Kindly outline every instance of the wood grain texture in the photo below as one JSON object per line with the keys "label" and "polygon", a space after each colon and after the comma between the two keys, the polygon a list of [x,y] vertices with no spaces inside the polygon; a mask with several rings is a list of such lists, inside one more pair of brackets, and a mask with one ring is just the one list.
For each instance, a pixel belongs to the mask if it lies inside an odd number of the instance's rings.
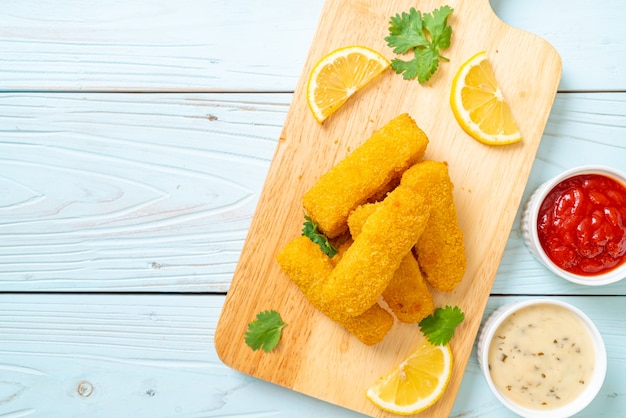
{"label": "wood grain texture", "polygon": [[[0,12],[0,417],[136,417],[357,418],[359,414],[226,368],[215,352],[213,338],[224,295],[180,296],[174,292],[225,292],[228,288],[278,139],[320,15],[324,0],[271,0],[266,2],[203,0],[78,1],[2,0]],[[560,91],[626,91],[624,24],[626,12],[621,0],[490,0],[495,13],[507,23],[541,36],[557,48],[564,62]],[[626,412],[624,330],[626,283],[591,289],[565,283],[540,266],[523,246],[515,219],[487,306],[487,314],[505,302],[535,294],[618,295],[563,298],[589,313],[604,335],[609,357],[609,372],[599,397],[579,416],[624,417]],[[602,162],[623,167],[626,155],[626,93],[558,94],[523,197],[552,174],[579,163]],[[512,417],[489,392],[472,353],[450,416],[456,418]],[[119,292],[114,294],[36,294],[56,291]],[[167,91],[172,94],[117,94],[123,92]],[[217,92],[225,94],[185,94],[192,91]],[[128,292],[161,292],[144,295],[122,294]]]}
{"label": "wood grain texture", "polygon": [[290,95],[227,95],[19,94],[0,94],[1,121],[0,140],[0,215],[0,288],[5,291],[95,290],[100,291],[227,291],[289,103]]}
{"label": "wood grain texture", "polygon": [[[38,0],[5,0],[0,3],[0,90],[24,90],[177,91],[294,91],[324,0],[272,0],[269,4],[237,0],[225,2],[217,0],[182,0],[175,3],[152,0],[137,0],[120,5],[116,0],[102,0],[96,5],[78,3],[72,0],[45,2]],[[620,0],[603,0],[602,8],[589,1],[553,0],[490,0],[495,12],[506,22],[547,39],[562,53],[564,67],[560,90],[626,90],[626,79],[623,58],[626,54],[626,44],[620,30],[626,12]]]}
{"label": "wood grain texture", "polygon": [[[169,291],[227,291],[291,100],[292,94],[105,94],[25,94],[0,93],[0,182],[3,192],[0,196],[0,289],[7,291],[101,290]],[[534,189],[559,171],[581,164],[595,162],[619,167],[626,158],[626,93],[568,93],[556,97],[522,200],[526,200]],[[496,294],[626,294],[626,283],[590,288],[574,286],[550,274],[528,252],[521,239],[518,210],[492,290]],[[138,192],[161,191],[167,197],[152,204],[151,222],[146,222],[148,216],[128,206]],[[85,176],[71,175],[85,165],[98,167],[100,182],[93,184],[96,173]],[[202,163],[179,165],[175,176],[172,168],[191,155],[207,156]],[[228,208],[227,197],[234,198],[231,185],[248,199]],[[139,163],[144,166],[141,182],[125,180]],[[230,182],[207,180],[222,177],[222,166],[235,173]],[[195,225],[193,215],[201,205],[206,213],[201,226]],[[114,232],[103,226],[124,221]],[[199,191],[208,191],[212,197],[209,201]],[[92,218],[90,226],[80,220]],[[105,158],[117,164],[104,164]],[[186,193],[176,191],[179,184]],[[63,213],[73,209],[72,216]]]}
{"label": "wood grain texture", "polygon": [[[626,42],[620,38],[621,26],[626,18],[626,9],[620,0],[604,0],[601,6],[593,2],[583,2],[575,4],[569,0],[524,0],[490,0],[493,10],[504,22],[536,34],[549,41],[560,53],[563,64],[563,71],[559,91],[603,90],[614,91],[618,90],[622,91],[626,90],[626,67],[623,60],[626,55]],[[581,31],[582,26],[591,30]],[[537,66],[541,67],[541,62],[537,62]]]}
{"label": "wood grain texture", "polygon": [[[220,362],[213,346],[216,319],[224,300],[224,296],[124,295],[0,295],[0,417],[40,417],[53,418],[82,417],[107,418],[115,416],[205,418],[209,417],[286,418],[308,418],[329,417],[356,418],[362,415],[234,371]],[[561,299],[580,307],[592,318],[602,333],[607,347],[609,370],[600,394],[581,416],[619,417],[626,408],[626,393],[623,385],[626,363],[621,316],[625,314],[625,297],[567,297]],[[513,417],[489,392],[473,353],[469,361],[451,417]],[[520,297],[491,297],[487,307],[486,316],[498,307]]]}
{"label": "wood grain texture", "polygon": [[[407,357],[422,337],[413,325],[397,324],[383,342],[373,347],[364,346],[313,308],[275,263],[276,252],[300,233],[302,222],[302,196],[320,176],[370,136],[372,132],[401,113],[408,112],[431,139],[424,158],[447,162],[455,191],[455,202],[467,252],[467,268],[464,279],[454,291],[446,294],[434,292],[435,306],[458,305],[466,313],[466,319],[452,344],[455,365],[445,398],[419,416],[445,417],[450,413],[493,282],[558,86],[561,64],[558,54],[548,43],[533,35],[505,25],[493,13],[488,2],[464,1],[446,2],[455,9],[451,19],[456,36],[446,55],[451,61],[442,65],[426,86],[409,82],[390,71],[380,76],[321,125],[312,118],[304,97],[308,74],[319,59],[333,49],[346,45],[363,44],[382,51],[389,16],[411,8],[410,1],[327,1],[301,77],[245,244],[228,295],[216,337],[216,347],[223,361],[235,369],[333,403],[374,416],[392,416],[377,408],[361,396],[373,382]],[[450,109],[449,97],[452,78],[461,64],[480,50],[486,50],[524,138],[522,142],[509,147],[489,147],[472,140],[461,130]],[[244,344],[232,345],[255,313],[265,309],[277,309],[288,321],[297,322],[298,330],[274,357],[252,352]],[[420,7],[431,10],[445,3],[430,1]],[[544,63],[539,71],[535,64],[537,60]],[[519,54],[520,48],[533,53]],[[481,27],[472,24],[481,21]]]}
{"label": "wood grain texture", "polygon": [[[554,176],[566,170],[577,166],[589,164],[601,164],[626,170],[626,148],[626,93],[606,94],[581,93],[583,94],[558,94],[554,104],[522,199],[522,206],[537,187]],[[492,289],[492,294],[626,294],[626,281],[606,286],[594,287],[574,286],[547,271],[528,251],[522,240],[519,225],[521,209],[520,205],[498,273],[498,277]]]}
{"label": "wood grain texture", "polygon": [[52,2],[8,0],[0,3],[0,49],[2,53],[0,71],[0,90],[30,91],[35,90],[162,91],[280,91],[293,90],[322,5],[322,0],[306,1],[274,0],[270,7],[245,0],[224,1],[182,0],[174,3],[152,0],[142,0],[121,4],[115,0],[104,0],[95,5],[67,0]]}
{"label": "wood grain texture", "polygon": [[[218,361],[213,351],[212,338],[216,318],[221,305],[222,297],[156,296],[126,296],[0,295],[0,417],[99,417],[126,416],[149,417],[205,417],[211,409],[219,409],[230,392],[243,389],[254,382],[229,370]],[[210,385],[212,380],[220,380],[220,386]]]}

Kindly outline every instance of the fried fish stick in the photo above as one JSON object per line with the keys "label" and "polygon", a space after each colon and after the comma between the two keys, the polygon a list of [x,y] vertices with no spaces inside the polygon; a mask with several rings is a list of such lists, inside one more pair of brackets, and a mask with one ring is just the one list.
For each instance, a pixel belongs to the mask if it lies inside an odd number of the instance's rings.
{"label": "fried fish stick", "polygon": [[377,131],[361,145],[321,177],[313,187],[306,192],[303,198],[303,205],[306,212],[319,226],[320,231],[329,238],[334,238],[347,230],[347,217],[352,210],[375,195],[393,179],[398,177],[410,166],[423,157],[429,139],[408,114],[402,114]]}
{"label": "fried fish stick", "polygon": [[381,202],[375,212],[370,215],[352,244],[334,268],[329,278],[322,286],[320,295],[325,307],[339,315],[359,315],[375,304],[388,285],[404,257],[416,243],[427,223],[429,210],[422,197],[407,187],[399,186]]}
{"label": "fried fish stick", "polygon": [[281,268],[300,289],[313,306],[324,313],[347,330],[363,343],[367,345],[372,345],[382,341],[393,325],[393,317],[384,309],[377,304],[375,304],[359,316],[338,315],[333,312],[325,311],[322,306],[319,291],[320,287],[329,277],[333,269],[333,265],[330,258],[322,252],[319,246],[306,237],[300,236],[287,244],[277,255],[277,260]]}
{"label": "fried fish stick", "polygon": [[403,258],[399,267],[396,271],[389,285],[383,293],[383,297],[385,301],[390,307],[399,320],[406,323],[412,323],[420,321],[429,315],[434,311],[434,302],[432,294],[421,274],[420,268],[417,261],[411,252]]}
{"label": "fried fish stick", "polygon": [[337,253],[330,259],[333,266],[337,266],[336,265],[341,259],[349,247],[353,244],[353,240],[350,238],[345,241],[336,247],[337,251]]}
{"label": "fried fish stick", "polygon": [[[400,322],[411,323],[419,321],[432,313],[434,309],[434,303],[432,293],[424,281],[417,261],[410,250],[402,260],[399,267],[395,272],[389,284],[382,294],[383,298]],[[354,238],[359,235],[363,226],[367,219],[378,207],[380,203],[368,203],[360,206],[349,215],[348,222],[350,232]]]}
{"label": "fried fish stick", "polygon": [[462,279],[466,268],[466,258],[462,232],[459,226],[453,199],[453,184],[449,176],[447,165],[443,162],[425,161],[414,165],[403,174],[401,181],[401,185],[408,187],[423,195],[430,207],[431,212],[429,221],[424,232],[418,241],[416,247],[417,259],[425,279],[434,289],[445,292],[451,292]]}

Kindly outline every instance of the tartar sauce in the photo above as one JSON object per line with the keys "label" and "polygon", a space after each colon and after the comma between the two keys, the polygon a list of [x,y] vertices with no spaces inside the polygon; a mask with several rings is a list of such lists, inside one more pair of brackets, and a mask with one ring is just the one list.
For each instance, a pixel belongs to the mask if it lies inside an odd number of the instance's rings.
{"label": "tartar sauce", "polygon": [[509,316],[497,329],[489,348],[488,362],[492,380],[502,395],[523,407],[540,410],[558,408],[572,401],[584,390],[592,375],[594,367],[594,347],[586,326],[575,314],[560,306],[548,304],[540,304],[524,308]]}

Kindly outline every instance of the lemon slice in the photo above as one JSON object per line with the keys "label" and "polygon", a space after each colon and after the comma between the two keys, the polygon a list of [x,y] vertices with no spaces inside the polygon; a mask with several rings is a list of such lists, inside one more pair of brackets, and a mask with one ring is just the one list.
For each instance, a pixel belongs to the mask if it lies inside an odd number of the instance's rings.
{"label": "lemon slice", "polygon": [[458,122],[465,132],[480,142],[490,145],[503,145],[517,142],[522,139],[520,132],[508,105],[505,101],[501,90],[497,82],[491,65],[484,50],[472,57],[460,67],[453,80],[450,101],[453,112]]}
{"label": "lemon slice", "polygon": [[309,107],[317,121],[321,123],[345,103],[357,91],[390,66],[390,62],[376,51],[363,46],[349,46],[334,50],[318,61],[309,76],[307,87],[307,99]]}
{"label": "lemon slice", "polygon": [[382,377],[372,386],[367,391],[367,398],[380,408],[386,411],[402,415],[410,415],[421,411],[433,405],[443,394],[451,377],[452,367],[452,354],[449,346],[433,345],[425,341],[404,361],[387,375]]}

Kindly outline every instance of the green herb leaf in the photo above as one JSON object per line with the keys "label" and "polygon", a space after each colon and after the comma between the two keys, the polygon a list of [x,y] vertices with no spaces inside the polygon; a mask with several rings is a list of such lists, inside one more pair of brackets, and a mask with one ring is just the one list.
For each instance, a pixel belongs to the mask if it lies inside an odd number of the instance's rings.
{"label": "green herb leaf", "polygon": [[331,258],[337,253],[337,249],[330,243],[327,237],[318,231],[318,224],[314,222],[309,216],[305,215],[305,220],[302,231],[302,235],[307,237],[315,243],[319,245],[323,252]]}
{"label": "green herb leaf", "polygon": [[392,60],[391,67],[398,74],[403,74],[403,78],[408,80],[417,78],[420,83],[427,82],[437,69],[440,60],[448,61],[448,59],[440,55],[440,50],[449,48],[453,29],[447,23],[449,15],[453,12],[452,8],[446,5],[434,10],[432,13],[422,13],[414,8],[410,9],[408,13],[397,14],[390,19],[389,35],[385,39],[389,47],[393,48],[394,53],[403,54],[413,50],[414,58],[410,60],[396,59]]}
{"label": "green herb leaf", "polygon": [[385,38],[389,46],[393,48],[393,52],[399,54],[404,54],[410,50],[418,46],[427,47],[430,43],[424,33],[422,16],[420,11],[416,11],[416,8],[411,8],[409,13],[403,12],[402,15],[398,14],[390,19],[389,36]]}
{"label": "green herb leaf", "polygon": [[277,346],[280,340],[282,329],[287,325],[282,320],[279,313],[274,310],[270,311],[266,310],[257,314],[256,319],[248,324],[248,329],[245,335],[245,343],[255,351],[262,348],[264,352],[270,352]]}
{"label": "green herb leaf", "polygon": [[429,49],[415,50],[415,58],[409,61],[405,61],[397,58],[392,60],[391,65],[397,74],[403,74],[404,80],[409,80],[417,78],[420,83],[427,81],[433,73],[437,70],[439,62],[436,52]]}
{"label": "green herb leaf", "polygon": [[451,339],[457,326],[464,320],[465,316],[459,307],[446,306],[445,308],[439,308],[435,309],[434,313],[420,321],[419,324],[421,330],[432,345],[446,345]]}
{"label": "green herb leaf", "polygon": [[448,16],[454,11],[450,6],[443,6],[440,8],[434,10],[432,14],[423,14],[423,25],[425,30],[429,33],[431,40],[431,44],[438,49],[447,49],[450,45],[452,29],[447,23]]}

